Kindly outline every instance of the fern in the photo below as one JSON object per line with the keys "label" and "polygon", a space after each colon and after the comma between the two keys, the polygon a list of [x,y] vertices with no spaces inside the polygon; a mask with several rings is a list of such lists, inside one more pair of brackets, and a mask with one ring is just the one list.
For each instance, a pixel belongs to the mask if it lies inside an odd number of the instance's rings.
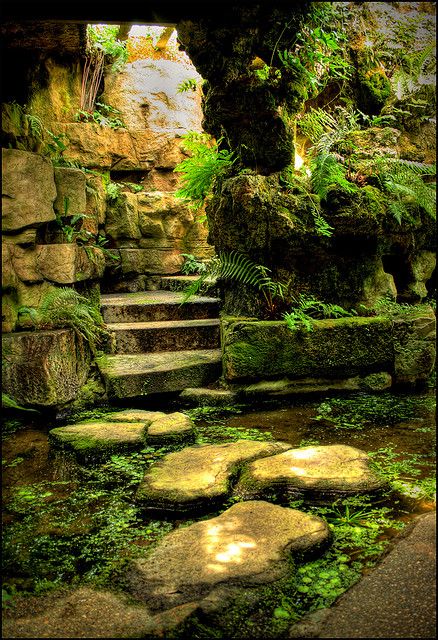
{"label": "fern", "polygon": [[242,253],[234,251],[228,253],[221,253],[210,261],[205,272],[200,275],[200,277],[185,289],[182,304],[199,291],[207,279],[212,280],[220,279],[234,281],[249,285],[262,292],[268,308],[272,308],[274,298],[279,298],[284,299],[288,286],[287,284],[273,280],[269,275],[270,271],[267,267],[255,263]]}
{"label": "fern", "polygon": [[376,159],[377,176],[381,189],[389,195],[391,199],[388,209],[400,225],[403,219],[411,219],[411,208],[422,208],[434,221],[436,218],[436,191],[432,184],[426,184],[422,179],[422,175],[436,175],[436,165],[425,165],[421,163],[387,158]]}
{"label": "fern", "polygon": [[198,209],[204,204],[205,200],[212,190],[216,180],[226,172],[233,164],[235,160],[233,153],[225,149],[219,150],[220,139],[217,143],[213,143],[210,135],[190,132],[183,136],[184,142],[183,147],[192,154],[190,158],[185,159],[175,167],[173,171],[182,173],[182,187],[175,192],[174,196],[190,201],[192,208]]}
{"label": "fern", "polygon": [[346,176],[347,168],[339,162],[336,156],[332,153],[320,153],[311,161],[312,181],[312,187],[315,193],[323,200],[327,197],[327,195],[332,188],[338,186],[348,193],[352,194],[358,191],[358,187],[347,180]]}
{"label": "fern", "polygon": [[287,326],[292,330],[303,327],[308,332],[313,331],[313,326],[312,321],[316,319],[350,317],[356,315],[355,311],[348,311],[338,305],[331,303],[326,303],[317,299],[301,294],[294,300],[297,306],[289,312],[283,313],[283,318]]}
{"label": "fern", "polygon": [[61,287],[50,291],[44,296],[38,308],[19,307],[18,314],[28,314],[29,318],[37,329],[53,329],[65,327],[70,327],[89,344],[91,350],[94,355],[101,342],[109,336],[99,309],[86,298],[73,289],[66,287]]}

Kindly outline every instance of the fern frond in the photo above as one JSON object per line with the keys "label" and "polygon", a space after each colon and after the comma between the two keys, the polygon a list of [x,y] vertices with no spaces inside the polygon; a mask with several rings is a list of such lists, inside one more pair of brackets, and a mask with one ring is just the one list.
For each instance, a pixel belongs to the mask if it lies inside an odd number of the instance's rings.
{"label": "fern frond", "polygon": [[322,153],[317,155],[315,159],[311,162],[312,180],[312,186],[313,190],[322,200],[326,198],[328,193],[334,186],[338,186],[348,193],[355,193],[359,188],[346,179],[346,168],[338,161],[336,156],[332,153]]}

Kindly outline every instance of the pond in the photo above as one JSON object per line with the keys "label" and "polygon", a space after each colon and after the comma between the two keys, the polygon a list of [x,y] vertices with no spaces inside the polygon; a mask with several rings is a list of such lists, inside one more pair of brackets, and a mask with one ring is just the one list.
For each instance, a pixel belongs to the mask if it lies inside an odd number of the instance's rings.
{"label": "pond", "polygon": [[[405,524],[421,514],[434,509],[435,441],[435,395],[432,389],[412,394],[386,392],[376,395],[355,393],[344,396],[322,396],[224,408],[202,407],[187,409],[173,402],[152,408],[167,412],[186,411],[197,425],[197,443],[231,442],[240,439],[284,441],[296,447],[312,445],[345,444],[367,451],[375,468],[392,483],[393,491],[374,503],[363,497],[342,499],[324,507],[306,504],[298,499],[288,505],[327,518],[334,535],[334,544],[321,558],[312,561],[296,559],[300,569],[292,581],[280,592],[267,598],[264,615],[248,613],[240,629],[241,637],[280,637],[286,626],[298,620],[307,612],[333,603],[336,598],[377,562],[387,543]],[[216,515],[233,504],[231,500],[215,513],[176,519],[146,516],[132,498],[145,470],[176,447],[146,448],[128,455],[113,455],[110,460],[87,468],[81,467],[72,460],[51,455],[48,443],[48,430],[73,420],[54,420],[47,417],[23,423],[7,421],[4,426],[3,457],[3,537],[4,579],[3,596],[8,616],[26,609],[26,597],[44,594],[62,587],[85,584],[106,588],[123,585],[123,570],[129,560],[146,554],[169,532],[177,527]],[[76,416],[76,420],[102,416],[115,407],[104,407]]]}

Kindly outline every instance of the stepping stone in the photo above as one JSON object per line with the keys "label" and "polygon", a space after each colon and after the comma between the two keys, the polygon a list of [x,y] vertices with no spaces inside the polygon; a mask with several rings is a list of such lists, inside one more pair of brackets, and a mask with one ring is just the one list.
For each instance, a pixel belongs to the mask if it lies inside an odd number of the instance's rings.
{"label": "stepping stone", "polygon": [[196,445],[167,455],[147,471],[137,491],[136,498],[145,508],[176,513],[207,508],[211,511],[223,502],[231,492],[231,483],[242,464],[261,457],[270,456],[289,449],[290,445],[280,442],[267,442],[240,440],[231,443],[212,445]]}
{"label": "stepping stone", "polygon": [[220,348],[219,349],[193,350],[137,354],[106,355],[96,360],[100,371],[103,377],[108,397],[122,399],[150,394],[180,391],[188,387],[207,385],[217,380],[221,374],[222,366],[222,356]]}
{"label": "stepping stone", "polygon": [[153,421],[148,428],[146,438],[147,445],[159,445],[183,442],[193,441],[195,437],[194,423],[189,417],[179,412],[177,412],[163,416]]}
{"label": "stepping stone", "polygon": [[198,602],[200,609],[210,613],[226,607],[241,593],[250,589],[256,594],[257,588],[265,584],[271,584],[289,575],[292,568],[288,556],[292,553],[303,552],[320,547],[329,540],[329,527],[323,519],[302,512],[261,501],[249,501],[236,504],[217,517],[180,528],[165,536],[151,555],[144,559],[134,561],[126,576],[128,589],[135,597],[144,602],[153,611],[163,610],[190,602]]}
{"label": "stepping stone", "polygon": [[144,422],[111,422],[95,421],[97,422],[81,423],[52,429],[49,433],[49,443],[59,448],[75,453],[79,459],[87,462],[97,458],[101,459],[116,453],[124,453],[139,449],[144,446],[148,425]]}
{"label": "stepping stone", "polygon": [[175,442],[188,442],[193,440],[195,435],[193,422],[189,417],[177,412],[170,414],[159,412],[130,409],[105,415],[105,421],[90,421],[52,429],[49,433],[49,442],[56,447],[72,451],[81,459],[108,457],[115,453],[123,453],[139,449],[148,444],[160,445]]}
{"label": "stepping stone", "polygon": [[313,499],[323,501],[328,498],[331,502],[334,496],[341,495],[372,493],[387,486],[387,482],[375,474],[369,466],[370,460],[365,452],[346,445],[330,445],[328,446],[313,446],[290,450],[261,460],[257,460],[248,465],[242,473],[235,490],[236,495],[249,499],[264,497],[274,491],[276,495],[284,494],[285,497],[304,497],[309,494]]}
{"label": "stepping stone", "polygon": [[32,598],[32,608],[23,616],[14,614],[13,609],[3,617],[3,636],[10,638],[119,638],[165,637],[183,623],[196,607],[194,603],[188,603],[159,614],[153,615],[144,604],[134,604],[124,595],[83,587],[58,596],[54,593],[36,598]]}

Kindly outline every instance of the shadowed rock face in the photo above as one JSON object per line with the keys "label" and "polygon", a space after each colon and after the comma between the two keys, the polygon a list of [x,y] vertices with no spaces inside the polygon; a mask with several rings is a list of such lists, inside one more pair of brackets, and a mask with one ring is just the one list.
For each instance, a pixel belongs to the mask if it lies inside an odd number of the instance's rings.
{"label": "shadowed rock face", "polygon": [[260,586],[279,580],[290,570],[289,553],[308,550],[329,540],[329,528],[323,519],[292,509],[285,508],[260,501],[250,501],[236,504],[216,518],[196,523],[173,532],[165,537],[153,554],[146,560],[136,561],[127,576],[131,593],[148,604],[152,611],[164,609],[188,602],[198,601],[199,606],[211,612],[224,606],[243,589]]}
{"label": "shadowed rock face", "polygon": [[277,442],[261,442],[241,440],[236,442],[217,445],[205,445],[189,447],[178,452],[169,454],[160,462],[147,471],[136,495],[136,499],[147,508],[180,512],[201,508],[207,508],[211,510],[231,493],[231,482],[242,464],[260,457],[270,456],[290,448],[289,444]]}
{"label": "shadowed rock face", "polygon": [[247,498],[257,498],[270,490],[287,494],[305,494],[310,492],[319,499],[327,495],[331,497],[335,494],[371,493],[383,487],[386,483],[369,468],[369,459],[366,453],[355,448],[344,445],[306,447],[295,449],[261,460],[257,460],[248,465],[241,477],[236,488],[236,493]]}

